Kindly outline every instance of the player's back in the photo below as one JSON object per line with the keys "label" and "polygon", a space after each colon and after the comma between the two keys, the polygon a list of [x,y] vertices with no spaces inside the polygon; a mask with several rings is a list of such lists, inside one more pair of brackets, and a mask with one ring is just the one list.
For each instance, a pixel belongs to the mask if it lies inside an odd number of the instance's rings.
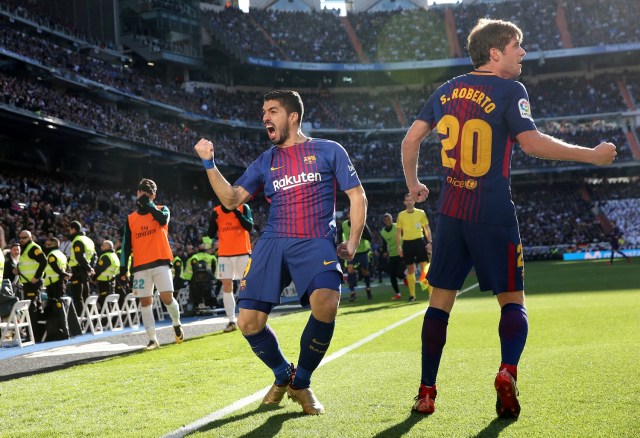
{"label": "player's back", "polygon": [[515,212],[510,193],[510,175],[511,157],[515,136],[526,130],[535,129],[531,116],[526,90],[519,82],[502,79],[492,74],[474,72],[454,78],[438,88],[428,101],[418,118],[429,122],[439,134],[441,142],[441,163],[446,173],[438,205],[438,213],[474,222],[495,223],[515,223]]}

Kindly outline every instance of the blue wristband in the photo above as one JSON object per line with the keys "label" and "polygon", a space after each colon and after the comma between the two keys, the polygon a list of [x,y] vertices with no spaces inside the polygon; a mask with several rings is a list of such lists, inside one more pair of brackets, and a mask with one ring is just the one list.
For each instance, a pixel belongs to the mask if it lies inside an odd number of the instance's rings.
{"label": "blue wristband", "polygon": [[205,169],[212,169],[216,167],[213,159],[209,160],[201,159]]}

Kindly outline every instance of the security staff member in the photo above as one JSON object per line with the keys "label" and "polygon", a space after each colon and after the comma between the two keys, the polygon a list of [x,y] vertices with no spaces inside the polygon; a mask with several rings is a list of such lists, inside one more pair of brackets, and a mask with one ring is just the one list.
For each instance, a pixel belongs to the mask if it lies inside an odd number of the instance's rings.
{"label": "security staff member", "polygon": [[[209,303],[211,296],[211,291],[213,284],[213,272],[211,269],[214,264],[217,261],[215,257],[207,253],[204,245],[200,245],[197,252],[193,252],[193,247],[189,245],[187,249],[192,251],[186,261],[184,267],[182,278],[189,282],[189,310],[197,307],[203,303],[203,299]],[[205,272],[201,272],[203,267],[207,274],[205,280]]]}
{"label": "security staff member", "polygon": [[45,242],[45,251],[47,255],[47,265],[45,269],[45,283],[47,295],[50,298],[61,299],[65,292],[65,280],[70,278],[71,274],[66,272],[68,264],[66,255],[59,250],[60,242],[58,238],[48,238]]}
{"label": "security staff member", "polygon": [[97,282],[99,308],[103,308],[102,307],[107,295],[114,293],[115,289],[115,280],[114,280],[120,269],[120,262],[115,252],[113,242],[109,240],[104,240],[101,245],[101,252],[96,265],[94,278]]}
{"label": "security staff member", "polygon": [[40,307],[41,302],[40,289],[43,284],[43,277],[47,264],[47,259],[40,246],[33,241],[31,232],[27,230],[22,230],[19,234],[19,238],[21,246],[21,255],[18,264],[18,269],[21,283],[23,284],[23,290],[25,299],[31,300],[31,308],[35,309]]}
{"label": "security staff member", "polygon": [[182,257],[181,250],[182,246],[176,243],[173,251],[174,257],[172,264],[173,277],[174,293],[174,297],[177,299],[178,294],[181,289],[185,287],[186,283],[182,277],[182,273],[184,268],[184,261]]}
{"label": "security staff member", "polygon": [[69,259],[69,266],[71,269],[72,275],[70,287],[70,294],[74,302],[75,307],[79,313],[84,305],[84,300],[89,296],[91,288],[89,280],[95,273],[92,265],[96,254],[94,242],[81,231],[81,224],[77,220],[70,223],[68,230],[71,243],[71,255]]}
{"label": "security staff member", "polygon": [[29,313],[32,324],[34,339],[39,341],[44,333],[44,325],[40,323],[44,318],[40,289],[43,284],[43,277],[45,269],[47,265],[47,259],[40,246],[34,242],[30,231],[26,230],[22,230],[19,234],[19,238],[21,245],[21,255],[18,264],[19,280],[23,285],[24,298],[30,300]]}

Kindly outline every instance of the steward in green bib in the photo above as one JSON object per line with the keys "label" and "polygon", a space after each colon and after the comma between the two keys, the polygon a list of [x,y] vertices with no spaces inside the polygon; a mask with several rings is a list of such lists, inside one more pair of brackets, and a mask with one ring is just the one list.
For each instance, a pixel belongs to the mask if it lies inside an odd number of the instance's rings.
{"label": "steward in green bib", "polygon": [[95,270],[95,279],[97,283],[99,308],[102,308],[104,302],[107,295],[115,293],[115,278],[119,272],[120,268],[120,261],[115,251],[113,242],[109,240],[104,240],[101,245],[101,250]]}
{"label": "steward in green bib", "polygon": [[21,246],[21,255],[18,262],[19,280],[23,285],[24,298],[32,301],[32,307],[40,307],[41,302],[40,289],[43,285],[43,278],[45,269],[47,265],[47,259],[40,246],[34,242],[30,231],[26,230],[22,230],[19,234],[19,238]]}
{"label": "steward in green bib", "polygon": [[70,287],[70,294],[74,302],[74,305],[78,312],[82,312],[84,301],[89,295],[91,290],[90,279],[95,273],[93,266],[96,254],[94,242],[88,237],[84,233],[81,229],[81,224],[77,220],[70,223],[68,230],[71,243],[71,255],[68,262],[71,269],[72,275]]}
{"label": "steward in green bib", "polygon": [[45,242],[45,249],[47,256],[47,266],[45,270],[45,279],[44,281],[48,298],[53,299],[61,299],[65,292],[65,281],[72,275],[67,272],[67,257],[59,250],[60,242],[58,238],[48,238]]}
{"label": "steward in green bib", "polygon": [[396,300],[401,298],[401,294],[399,288],[397,279],[405,279],[404,269],[405,271],[405,266],[398,252],[397,235],[397,226],[393,222],[391,214],[385,213],[383,216],[383,222],[384,226],[380,232],[383,242],[383,257],[386,258],[386,271],[389,275],[391,284],[394,291],[394,295],[392,299]]}
{"label": "steward in green bib", "polygon": [[[372,299],[371,286],[370,288],[371,278],[369,268],[369,254],[371,250],[371,242],[372,237],[371,232],[367,224],[365,223],[360,243],[356,250],[356,254],[352,260],[347,261],[348,284],[350,291],[350,301],[356,300],[356,294],[355,289],[357,285],[358,277],[356,270],[358,268],[365,283],[365,289],[368,299]],[[342,222],[342,241],[348,241],[350,234],[350,220],[346,220]]]}

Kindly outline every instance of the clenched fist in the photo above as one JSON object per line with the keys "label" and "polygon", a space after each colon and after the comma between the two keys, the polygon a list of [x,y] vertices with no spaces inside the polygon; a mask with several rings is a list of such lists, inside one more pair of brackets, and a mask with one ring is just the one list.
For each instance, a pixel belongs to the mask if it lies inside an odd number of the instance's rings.
{"label": "clenched fist", "polygon": [[214,160],[214,147],[212,142],[202,137],[194,147],[194,148],[199,157],[203,160]]}
{"label": "clenched fist", "polygon": [[593,149],[596,156],[595,157],[592,162],[595,165],[610,165],[613,161],[617,155],[616,147],[613,143],[603,142],[598,145]]}

